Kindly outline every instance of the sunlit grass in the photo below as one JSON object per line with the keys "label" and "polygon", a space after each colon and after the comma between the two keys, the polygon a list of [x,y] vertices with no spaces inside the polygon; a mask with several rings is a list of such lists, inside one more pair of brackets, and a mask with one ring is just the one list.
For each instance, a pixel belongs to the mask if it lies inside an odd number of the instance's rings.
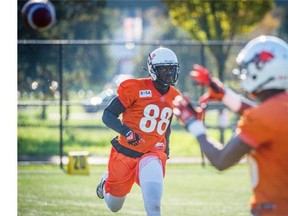
{"label": "sunlit grass", "polygon": [[[248,171],[246,165],[239,165],[221,173],[217,172],[214,168],[207,166],[204,168],[198,165],[169,165],[168,163],[166,176],[164,182],[164,191],[162,203],[162,210],[163,216],[171,216],[175,215],[184,216],[244,216],[248,215],[248,202],[250,194]],[[57,166],[33,166],[18,166],[18,216],[59,216],[77,216],[81,215],[90,216],[113,216],[116,214],[108,211],[104,201],[97,198],[95,192],[95,188],[107,166],[97,165],[90,166],[90,175],[70,175],[65,173]],[[128,196],[122,210],[116,216],[141,216],[145,215],[140,187],[136,183]]]}
{"label": "sunlit grass", "polygon": [[[31,108],[19,110],[18,115],[18,156],[28,155],[29,156],[48,156],[59,155],[60,136],[59,113],[55,106],[47,108],[47,119],[44,120],[39,118],[41,109],[39,108],[41,107]],[[63,131],[62,135],[63,147],[63,152],[65,156],[69,151],[86,150],[92,155],[108,156],[110,152],[110,140],[118,134],[116,132],[108,128],[101,121],[102,113],[85,113],[82,107],[71,107],[68,121],[67,119],[63,119]],[[201,155],[199,146],[195,138],[188,133],[178,121],[175,118],[172,123],[172,131],[170,139],[170,157],[185,156],[199,156]],[[218,112],[214,111],[207,112],[205,121],[208,127],[207,134],[219,141],[220,138],[220,134],[218,129],[214,129],[217,125]],[[232,130],[228,128],[225,132],[225,140],[227,141],[232,135]]]}

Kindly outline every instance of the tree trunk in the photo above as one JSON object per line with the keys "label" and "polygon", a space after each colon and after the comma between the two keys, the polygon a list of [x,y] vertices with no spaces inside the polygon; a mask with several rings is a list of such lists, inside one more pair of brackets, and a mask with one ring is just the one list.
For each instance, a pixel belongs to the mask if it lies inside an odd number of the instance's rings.
{"label": "tree trunk", "polygon": [[218,77],[220,80],[220,81],[224,82],[225,76],[225,67],[226,61],[228,57],[230,49],[230,47],[226,47],[223,45],[214,45],[216,46],[211,46],[209,47],[212,53],[216,60],[217,67]]}

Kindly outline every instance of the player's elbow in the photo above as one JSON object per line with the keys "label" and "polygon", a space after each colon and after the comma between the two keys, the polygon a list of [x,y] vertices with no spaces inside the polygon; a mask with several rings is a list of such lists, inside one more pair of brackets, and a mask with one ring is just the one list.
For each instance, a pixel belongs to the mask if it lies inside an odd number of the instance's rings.
{"label": "player's elbow", "polygon": [[109,115],[109,114],[107,110],[105,108],[102,115],[102,121],[105,125],[109,124],[109,118],[110,120]]}
{"label": "player's elbow", "polygon": [[227,169],[228,167],[222,165],[218,165],[214,167],[219,171],[223,171]]}
{"label": "player's elbow", "polygon": [[211,163],[213,167],[214,167],[219,171],[223,171],[228,168],[229,167],[227,167],[220,163]]}
{"label": "player's elbow", "polygon": [[227,169],[233,165],[233,164],[229,162],[226,160],[224,159],[226,158],[218,158],[218,159],[210,163],[219,171],[223,171]]}

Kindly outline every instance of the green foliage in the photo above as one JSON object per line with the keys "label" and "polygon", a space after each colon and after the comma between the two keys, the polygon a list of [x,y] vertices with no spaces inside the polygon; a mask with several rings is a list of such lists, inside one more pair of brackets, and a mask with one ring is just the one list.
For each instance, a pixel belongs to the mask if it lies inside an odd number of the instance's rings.
{"label": "green foliage", "polygon": [[[76,39],[82,39],[101,40],[111,36],[110,28],[114,27],[117,13],[113,13],[111,9],[105,8],[106,1],[94,2],[96,1],[74,1],[63,0],[52,2],[56,10],[57,22],[52,28],[46,31],[40,32],[35,31],[28,28],[24,24],[21,15],[21,9],[26,1],[18,1],[18,40],[36,39],[41,40],[63,39],[67,40]],[[60,61],[60,45],[35,44],[29,45],[25,45],[18,45],[18,90],[21,92],[31,92],[32,82],[37,83],[37,88],[33,89],[33,92],[39,94],[40,99],[47,100],[54,97],[56,90],[59,91],[60,71],[59,67]],[[92,46],[80,46],[68,44],[62,46],[61,54],[62,56],[62,68],[65,85],[63,85],[64,99],[69,101],[69,90],[89,89],[91,85],[100,84],[106,77],[109,66],[108,63],[109,59],[107,55],[108,50],[103,46],[99,46],[96,48]],[[59,84],[55,89],[51,89],[51,84],[54,80]],[[110,16],[112,12],[115,16]],[[111,17],[114,17],[114,23]]]}
{"label": "green foliage", "polygon": [[[236,34],[242,34],[251,31],[261,20],[265,15],[268,12],[273,8],[273,0],[261,0],[249,1],[245,0],[233,1],[216,1],[212,0],[208,1],[197,0],[183,1],[179,1],[161,0],[166,3],[169,9],[169,13],[172,24],[181,28],[188,32],[193,40],[208,41],[222,41],[233,40]],[[231,46],[216,45],[208,47],[215,58],[218,68],[218,75],[220,80],[224,81],[224,75],[225,63],[229,55]]]}
{"label": "green foliage", "polygon": [[284,14],[282,20],[282,24],[279,29],[279,36],[283,39],[287,41],[288,41],[288,4],[287,2],[285,7],[281,7],[282,13]]}
{"label": "green foliage", "polygon": [[[204,168],[197,165],[169,165],[168,162],[164,184],[164,190],[162,202],[162,212],[163,216],[177,215],[190,216],[201,216],[205,215],[214,216],[245,216],[249,214],[248,204],[250,193],[250,188],[247,165],[239,165],[221,173],[208,166]],[[90,175],[72,175],[66,174],[56,166],[51,166],[35,165],[33,166],[18,166],[18,191],[17,204],[19,216],[36,216],[40,215],[51,216],[59,215],[68,216],[77,216],[81,215],[90,216],[111,216],[116,214],[107,209],[105,202],[97,198],[95,191],[96,186],[100,180],[102,175],[106,169],[106,166],[98,165],[90,165]],[[117,214],[117,216],[137,216],[145,214],[141,192],[139,186],[135,184],[127,197],[124,206]]]}
{"label": "green foliage", "polygon": [[173,24],[181,27],[191,34],[192,38],[203,41],[212,40],[219,40],[219,41],[231,39],[237,34],[247,33],[249,31],[264,17],[267,12],[271,10],[273,4],[273,0],[262,0],[248,1],[244,0],[236,1],[203,1],[199,0],[183,1],[176,1],[162,0],[168,5],[170,17]]}

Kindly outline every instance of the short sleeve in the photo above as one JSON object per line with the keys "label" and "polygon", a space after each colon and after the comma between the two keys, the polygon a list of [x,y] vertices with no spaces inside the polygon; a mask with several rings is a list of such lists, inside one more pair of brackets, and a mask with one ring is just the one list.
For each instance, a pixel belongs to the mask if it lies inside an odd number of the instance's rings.
{"label": "short sleeve", "polygon": [[268,143],[272,140],[275,135],[274,129],[271,125],[271,119],[269,119],[271,115],[268,114],[266,110],[262,110],[257,108],[253,108],[244,112],[243,116],[240,119],[238,123],[238,127],[237,129],[239,133],[240,138],[246,143],[252,147],[255,148],[260,147],[260,146]]}
{"label": "short sleeve", "polygon": [[135,92],[137,92],[135,88],[137,85],[133,79],[128,79],[130,80],[123,81],[119,86],[117,90],[118,98],[125,107],[126,108],[133,104],[136,99],[135,96],[136,95]]}

